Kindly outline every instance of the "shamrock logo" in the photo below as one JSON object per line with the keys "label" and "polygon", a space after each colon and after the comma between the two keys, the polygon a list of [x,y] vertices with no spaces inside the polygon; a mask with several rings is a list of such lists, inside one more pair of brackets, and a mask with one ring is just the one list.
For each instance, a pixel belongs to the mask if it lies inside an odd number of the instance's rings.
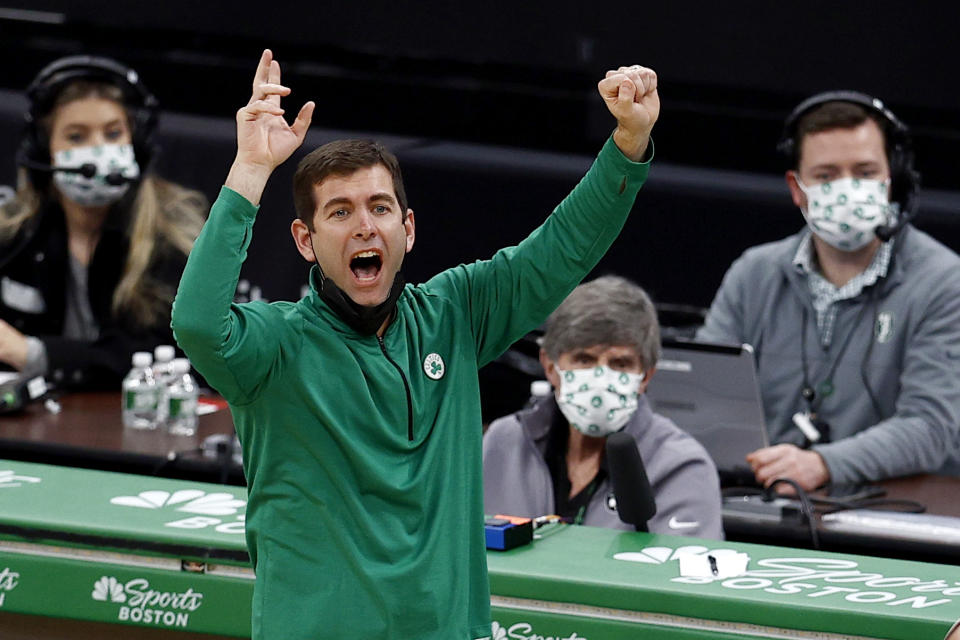
{"label": "shamrock logo", "polygon": [[442,357],[436,353],[431,353],[424,358],[423,369],[426,375],[433,380],[438,380],[443,377],[445,370],[445,366]]}

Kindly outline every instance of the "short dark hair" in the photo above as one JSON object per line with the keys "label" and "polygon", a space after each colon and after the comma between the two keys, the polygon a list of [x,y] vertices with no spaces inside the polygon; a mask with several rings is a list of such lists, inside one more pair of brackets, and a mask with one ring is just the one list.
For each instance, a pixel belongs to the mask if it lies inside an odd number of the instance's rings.
{"label": "short dark hair", "polygon": [[830,101],[813,108],[798,119],[795,129],[795,151],[793,161],[794,169],[799,168],[803,142],[806,135],[836,129],[852,129],[858,127],[868,120],[873,120],[879,127],[884,138],[884,145],[888,162],[890,158],[890,150],[888,146],[889,137],[886,130],[886,123],[876,114],[857,104],[844,101]]}
{"label": "short dark hair", "polygon": [[660,353],[660,330],[656,310],[652,301],[642,288],[623,277],[608,275],[580,285],[570,294],[548,318],[541,344],[548,356],[555,361],[564,353],[583,348],[589,348],[600,345],[617,346],[630,346],[636,349],[644,371],[656,366]]}
{"label": "short dark hair", "polygon": [[300,161],[293,178],[294,204],[297,216],[313,231],[313,217],[317,206],[314,198],[315,186],[331,175],[345,176],[360,169],[382,165],[390,172],[401,216],[405,215],[407,208],[407,201],[398,160],[388,149],[378,142],[371,140],[347,139],[334,141],[321,146],[308,154]]}

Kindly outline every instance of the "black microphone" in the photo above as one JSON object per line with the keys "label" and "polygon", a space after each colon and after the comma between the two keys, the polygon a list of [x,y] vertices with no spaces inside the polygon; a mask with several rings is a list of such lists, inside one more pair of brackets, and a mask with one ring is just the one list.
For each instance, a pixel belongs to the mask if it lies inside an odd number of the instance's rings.
{"label": "black microphone", "polygon": [[916,200],[919,189],[919,174],[914,172],[910,188],[903,198],[897,217],[896,221],[891,224],[880,225],[874,231],[876,236],[883,242],[887,242],[901,231],[907,224],[911,222],[916,215],[917,211],[917,205]]}
{"label": "black microphone", "polygon": [[[20,158],[19,164],[29,169],[50,173],[58,172],[67,173],[78,173],[89,179],[97,175],[97,168],[95,164],[91,163],[85,163],[76,167],[63,167],[40,163],[24,158]],[[104,176],[105,182],[113,186],[119,186],[128,182],[135,182],[140,178],[131,178],[124,176],[121,172],[115,171]]]}
{"label": "black microphone", "polygon": [[874,233],[882,242],[887,242],[893,237],[906,225],[907,221],[902,215],[894,224],[882,225],[875,228]]}
{"label": "black microphone", "polygon": [[623,432],[617,432],[607,437],[606,450],[607,463],[619,516],[624,523],[634,525],[637,531],[647,531],[647,522],[656,512],[656,506],[652,490],[640,455],[633,437]]}

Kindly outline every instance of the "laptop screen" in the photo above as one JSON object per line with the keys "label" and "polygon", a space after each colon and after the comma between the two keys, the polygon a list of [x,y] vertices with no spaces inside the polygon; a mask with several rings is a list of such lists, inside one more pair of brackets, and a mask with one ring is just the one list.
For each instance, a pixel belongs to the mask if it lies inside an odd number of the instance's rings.
{"label": "laptop screen", "polygon": [[669,418],[699,441],[712,457],[721,475],[753,476],[745,459],[747,453],[767,446],[768,442],[753,350],[749,345],[727,345],[690,341],[665,341],[662,346],[662,355],[646,392],[653,411]]}

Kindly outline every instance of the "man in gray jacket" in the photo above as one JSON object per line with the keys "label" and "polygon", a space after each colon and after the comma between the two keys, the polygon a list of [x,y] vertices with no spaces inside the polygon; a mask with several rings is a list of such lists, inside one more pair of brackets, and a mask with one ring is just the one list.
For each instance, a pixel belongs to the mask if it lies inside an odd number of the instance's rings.
{"label": "man in gray jacket", "polygon": [[755,349],[771,446],[747,455],[757,480],[766,486],[779,477],[790,477],[807,490],[827,484],[858,483],[940,469],[956,443],[960,421],[960,260],[956,254],[910,224],[918,184],[907,128],[878,100],[859,93],[843,91],[816,95],[800,104],[787,119],[780,147],[792,164],[785,177],[794,203],[800,208],[809,227],[789,238],[749,249],[728,269],[698,339],[751,344]]}
{"label": "man in gray jacket", "polygon": [[493,421],[483,439],[484,512],[533,517],[555,513],[571,523],[633,530],[619,519],[604,455],[606,436],[619,430],[634,438],[654,494],[657,512],[648,523],[649,532],[723,539],[718,473],[703,446],[667,419],[652,412],[644,393],[655,371],[660,348],[659,326],[653,304],[641,288],[621,277],[606,276],[578,286],[548,319],[540,353],[541,364],[556,393],[541,398],[533,407]]}

